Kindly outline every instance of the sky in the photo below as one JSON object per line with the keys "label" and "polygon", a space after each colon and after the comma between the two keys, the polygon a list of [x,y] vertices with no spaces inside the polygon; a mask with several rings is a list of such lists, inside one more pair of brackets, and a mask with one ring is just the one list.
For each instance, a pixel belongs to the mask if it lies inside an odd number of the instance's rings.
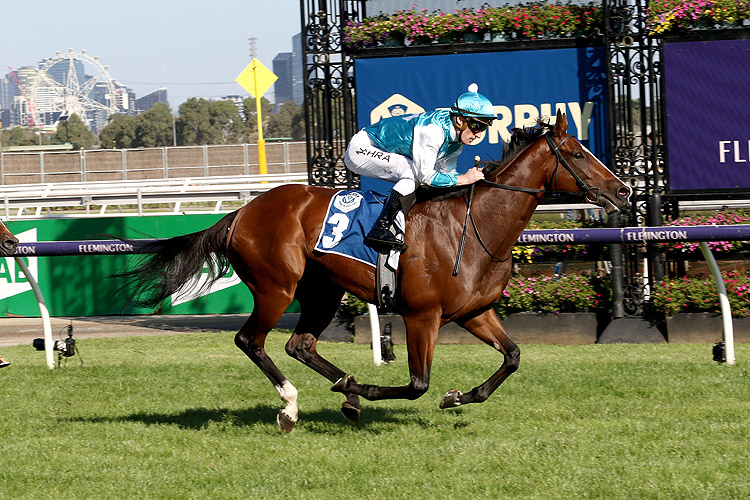
{"label": "sky", "polygon": [[[86,49],[89,56],[97,56],[113,78],[134,91],[138,99],[163,87],[167,88],[170,105],[175,112],[180,104],[190,97],[217,98],[229,95],[249,96],[234,80],[251,61],[250,37],[256,37],[256,57],[271,70],[273,58],[280,52],[292,52],[292,36],[301,31],[300,0],[118,0],[20,1],[0,0],[0,12],[13,15],[3,16],[0,50],[0,75],[8,74],[8,67],[36,66],[41,60],[55,56],[56,52],[66,53],[71,47],[77,54]],[[272,89],[265,96],[272,97]]]}

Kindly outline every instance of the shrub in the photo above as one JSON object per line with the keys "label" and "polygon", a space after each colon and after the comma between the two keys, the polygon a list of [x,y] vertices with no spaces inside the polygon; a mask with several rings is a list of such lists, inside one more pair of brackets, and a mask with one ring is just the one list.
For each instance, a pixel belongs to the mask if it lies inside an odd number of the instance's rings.
{"label": "shrub", "polygon": [[575,312],[592,312],[609,309],[611,302],[610,280],[607,276],[597,275],[589,276],[585,274],[571,275],[566,276],[522,277],[511,278],[500,300],[494,305],[495,309],[500,316],[504,317],[512,313],[523,312],[545,312],[552,313]]}
{"label": "shrub", "polygon": [[[651,299],[657,310],[669,315],[673,315],[677,313],[696,313],[701,312],[720,313],[721,309],[716,284],[712,278],[700,277],[685,277],[674,279],[666,279],[656,284],[651,293]],[[722,273],[726,287],[732,315],[736,317],[750,317],[750,276],[736,271]]]}
{"label": "shrub", "polygon": [[[686,216],[666,222],[665,226],[685,226],[718,225],[750,224],[750,211],[743,209],[736,210],[721,210],[707,216],[699,215],[694,215]],[[667,250],[683,253],[693,253],[699,251],[699,242],[672,242],[668,243],[659,243],[659,246]],[[741,249],[747,243],[740,241],[714,241],[708,242],[708,246],[713,252],[724,253]]]}
{"label": "shrub", "polygon": [[429,13],[425,8],[421,13],[413,9],[399,11],[391,15],[381,13],[377,16],[366,18],[359,22],[349,20],[342,33],[342,44],[349,49],[373,47],[390,35],[397,33],[411,42],[418,38],[433,40],[440,38],[454,40],[464,33],[502,32],[507,35],[514,34],[516,38],[562,37],[574,34],[585,34],[594,35],[600,31],[603,20],[602,8],[597,4],[575,5],[567,2],[562,3],[532,2],[526,4],[497,7],[487,5],[478,9],[465,8],[449,13],[438,10]]}

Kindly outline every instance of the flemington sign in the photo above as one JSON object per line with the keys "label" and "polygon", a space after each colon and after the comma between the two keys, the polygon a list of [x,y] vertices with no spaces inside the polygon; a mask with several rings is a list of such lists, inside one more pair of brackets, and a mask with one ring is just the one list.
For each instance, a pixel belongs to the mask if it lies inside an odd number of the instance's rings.
{"label": "flemington sign", "polygon": [[531,230],[525,230],[517,240],[518,245],[577,244],[610,244],[614,243],[635,244],[651,242],[706,241],[734,241],[750,239],[750,225],[713,225],[715,226],[677,227],[637,227],[615,228]]}

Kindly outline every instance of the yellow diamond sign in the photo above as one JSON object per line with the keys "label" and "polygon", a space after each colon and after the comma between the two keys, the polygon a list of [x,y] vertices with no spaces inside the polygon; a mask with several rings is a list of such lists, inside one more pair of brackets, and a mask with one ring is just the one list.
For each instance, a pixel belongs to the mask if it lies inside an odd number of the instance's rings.
{"label": "yellow diamond sign", "polygon": [[235,81],[254,97],[260,97],[265,93],[278,78],[274,73],[265,66],[255,57],[237,77]]}

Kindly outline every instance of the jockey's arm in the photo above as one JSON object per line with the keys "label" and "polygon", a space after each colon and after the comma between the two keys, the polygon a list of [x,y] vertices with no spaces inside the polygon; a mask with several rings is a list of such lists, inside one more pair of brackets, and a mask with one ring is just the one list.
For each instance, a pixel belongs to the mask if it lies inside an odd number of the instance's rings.
{"label": "jockey's arm", "polygon": [[444,134],[443,129],[438,125],[434,124],[430,124],[425,126],[415,126],[412,149],[412,154],[413,166],[419,183],[435,187],[449,187],[457,185],[458,177],[457,173],[454,171],[446,173],[440,172],[435,169],[439,149],[444,140]]}
{"label": "jockey's arm", "polygon": [[[448,187],[472,184],[484,178],[484,174],[481,168],[473,167],[464,174],[458,175],[454,166],[452,171],[445,173],[435,169],[439,147],[444,139],[444,131],[437,125],[431,124],[426,126],[416,126],[414,130],[413,155],[413,164],[420,183],[435,187]],[[455,157],[451,160],[455,164]]]}

